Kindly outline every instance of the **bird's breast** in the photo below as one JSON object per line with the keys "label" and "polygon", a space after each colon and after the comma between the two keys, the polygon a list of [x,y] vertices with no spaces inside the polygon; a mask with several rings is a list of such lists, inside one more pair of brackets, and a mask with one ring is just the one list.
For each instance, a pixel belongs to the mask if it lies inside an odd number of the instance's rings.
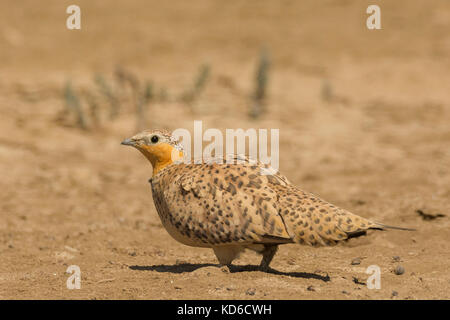
{"label": "bird's breast", "polygon": [[177,219],[174,213],[170,212],[169,207],[167,204],[168,199],[165,198],[164,191],[156,185],[158,184],[152,183],[152,193],[155,206],[162,223],[164,227],[169,234],[173,238],[177,241],[185,245],[196,247],[211,247],[209,244],[205,243],[194,237],[190,236],[190,230],[185,229],[187,228],[186,224],[177,223]]}

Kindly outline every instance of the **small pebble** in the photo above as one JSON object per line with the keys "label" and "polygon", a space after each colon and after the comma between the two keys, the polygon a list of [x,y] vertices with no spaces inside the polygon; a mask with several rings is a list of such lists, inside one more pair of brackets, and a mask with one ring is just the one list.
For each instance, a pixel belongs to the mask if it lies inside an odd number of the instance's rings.
{"label": "small pebble", "polygon": [[366,283],[360,280],[356,277],[352,277],[353,282],[356,284],[362,285],[366,285]]}
{"label": "small pebble", "polygon": [[310,291],[316,291],[314,287],[311,285],[307,287],[307,290]]}
{"label": "small pebble", "polygon": [[286,262],[290,265],[296,265],[296,264],[295,260],[291,259]]}
{"label": "small pebble", "polygon": [[403,267],[401,265],[397,266],[394,270],[394,273],[397,275],[402,275],[405,271],[404,267]]}
{"label": "small pebble", "polygon": [[256,291],[256,289],[252,288],[248,288],[250,289],[247,289],[246,293],[247,295],[251,295],[251,296],[255,295]]}
{"label": "small pebble", "polygon": [[361,263],[361,258],[355,258],[351,261],[351,265],[360,265]]}
{"label": "small pebble", "polygon": [[392,297],[394,297],[398,296],[398,292],[396,291],[392,291]]}
{"label": "small pebble", "polygon": [[392,258],[394,262],[399,262],[401,260],[400,256],[393,256]]}

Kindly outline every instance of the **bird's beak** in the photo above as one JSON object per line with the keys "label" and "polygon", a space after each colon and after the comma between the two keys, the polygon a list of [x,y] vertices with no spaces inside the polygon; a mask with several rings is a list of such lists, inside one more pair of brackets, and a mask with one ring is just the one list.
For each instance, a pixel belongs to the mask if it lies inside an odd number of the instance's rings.
{"label": "bird's beak", "polygon": [[136,142],[134,140],[130,139],[126,139],[122,141],[121,144],[124,145],[135,146],[136,144]]}

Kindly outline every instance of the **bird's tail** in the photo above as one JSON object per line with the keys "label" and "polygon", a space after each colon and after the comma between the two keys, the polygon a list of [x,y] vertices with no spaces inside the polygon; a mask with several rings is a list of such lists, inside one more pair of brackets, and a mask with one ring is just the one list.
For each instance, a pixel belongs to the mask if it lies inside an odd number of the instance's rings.
{"label": "bird's tail", "polygon": [[377,222],[373,221],[373,223],[380,227],[380,229],[390,229],[406,231],[417,231],[417,230],[412,228],[408,228],[393,226],[387,225]]}

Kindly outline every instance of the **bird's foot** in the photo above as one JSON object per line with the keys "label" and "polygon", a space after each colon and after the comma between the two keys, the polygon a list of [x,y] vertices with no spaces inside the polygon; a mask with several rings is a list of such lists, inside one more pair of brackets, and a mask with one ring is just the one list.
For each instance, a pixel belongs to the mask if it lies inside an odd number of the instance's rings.
{"label": "bird's foot", "polygon": [[272,270],[274,270],[267,264],[265,264],[261,263],[258,268],[259,271],[268,273],[269,272]]}
{"label": "bird's foot", "polygon": [[228,265],[221,265],[219,266],[221,271],[225,273],[231,273],[231,264],[226,264]]}

